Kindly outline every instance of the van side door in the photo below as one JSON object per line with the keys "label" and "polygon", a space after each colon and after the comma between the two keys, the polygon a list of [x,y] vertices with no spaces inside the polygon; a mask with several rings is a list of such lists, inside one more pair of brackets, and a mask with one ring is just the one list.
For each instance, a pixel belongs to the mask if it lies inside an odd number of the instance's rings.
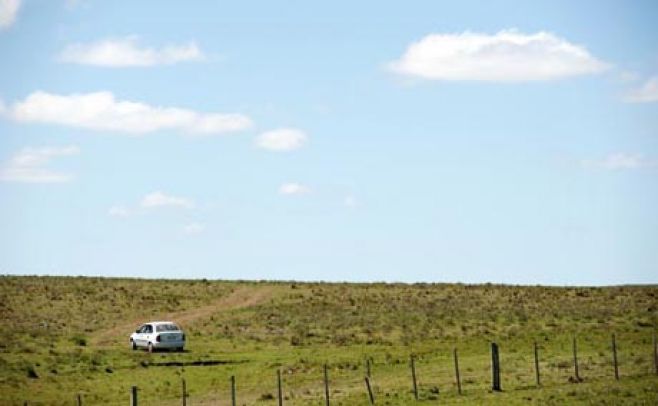
{"label": "van side door", "polygon": [[143,345],[147,347],[148,343],[155,340],[154,327],[154,326],[150,324],[146,324],[144,327],[143,338]]}
{"label": "van side door", "polygon": [[134,339],[136,345],[138,346],[142,346],[142,347],[147,345],[147,342],[145,338],[145,333],[147,325],[142,325],[137,331],[135,336]]}

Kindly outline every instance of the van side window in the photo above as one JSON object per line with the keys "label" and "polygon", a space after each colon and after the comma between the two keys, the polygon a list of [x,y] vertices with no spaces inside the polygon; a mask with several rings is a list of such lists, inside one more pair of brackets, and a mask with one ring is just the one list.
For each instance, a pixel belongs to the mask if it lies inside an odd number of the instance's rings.
{"label": "van side window", "polygon": [[146,325],[145,327],[145,331],[143,332],[148,333],[152,333],[153,331],[152,326],[150,325]]}

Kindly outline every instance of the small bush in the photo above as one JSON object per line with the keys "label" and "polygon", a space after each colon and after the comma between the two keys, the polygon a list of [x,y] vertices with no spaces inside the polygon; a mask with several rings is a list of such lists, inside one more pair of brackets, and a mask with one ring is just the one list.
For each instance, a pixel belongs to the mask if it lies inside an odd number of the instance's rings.
{"label": "small bush", "polygon": [[99,354],[94,354],[91,358],[90,362],[92,366],[93,366],[97,367],[102,365],[103,361],[103,359],[101,355]]}
{"label": "small bush", "polygon": [[296,335],[294,335],[290,337],[290,345],[293,346],[299,346],[303,345],[303,339]]}
{"label": "small bush", "polygon": [[87,345],[87,340],[84,336],[78,335],[74,336],[71,339],[74,344],[78,346],[83,346],[83,347]]}
{"label": "small bush", "polygon": [[265,393],[260,396],[259,400],[263,401],[270,400],[274,400],[275,398],[273,394],[269,393]]}
{"label": "small bush", "polygon": [[28,365],[26,368],[26,374],[28,378],[33,379],[38,379],[39,377],[39,376],[34,366],[32,365]]}

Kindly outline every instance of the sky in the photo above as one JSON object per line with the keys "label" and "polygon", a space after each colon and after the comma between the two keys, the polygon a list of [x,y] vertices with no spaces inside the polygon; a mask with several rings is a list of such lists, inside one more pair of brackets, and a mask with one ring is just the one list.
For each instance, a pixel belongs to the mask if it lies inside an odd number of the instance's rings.
{"label": "sky", "polygon": [[407,1],[403,2],[199,1],[0,0],[0,274],[76,275],[177,278],[480,283],[594,285],[658,283],[658,24],[658,4],[654,1]]}

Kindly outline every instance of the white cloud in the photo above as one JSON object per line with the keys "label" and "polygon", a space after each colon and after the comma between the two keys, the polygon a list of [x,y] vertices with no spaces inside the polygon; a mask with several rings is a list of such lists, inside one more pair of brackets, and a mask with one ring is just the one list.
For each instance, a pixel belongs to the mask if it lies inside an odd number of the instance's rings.
{"label": "white cloud", "polygon": [[590,168],[612,170],[627,170],[647,168],[658,167],[658,161],[644,158],[641,154],[613,153],[601,159],[597,160],[585,160],[581,161],[581,165],[586,168]]}
{"label": "white cloud", "polygon": [[52,170],[47,167],[51,160],[58,157],[75,155],[81,152],[77,146],[71,145],[72,146],[59,147],[26,148],[13,156],[9,161],[7,165],[0,169],[0,180],[4,181],[36,183],[53,183],[66,182],[72,179],[72,175],[67,173],[59,172]]}
{"label": "white cloud", "polygon": [[626,102],[637,103],[643,103],[654,102],[658,101],[658,75],[650,78],[640,87],[628,93],[624,99]]}
{"label": "white cloud", "polygon": [[204,59],[204,55],[195,42],[181,45],[168,45],[159,49],[154,48],[140,47],[136,37],[127,37],[115,39],[106,39],[91,43],[78,43],[67,46],[60,54],[58,58],[61,62],[107,67],[144,67],[158,65],[171,64],[188,61],[198,61]]}
{"label": "white cloud", "polygon": [[167,207],[194,208],[195,205],[193,200],[183,197],[168,195],[160,191],[156,191],[148,194],[144,196],[140,203],[141,207],[146,208]]}
{"label": "white cloud", "polygon": [[348,208],[355,208],[358,206],[358,202],[356,198],[355,197],[351,195],[347,195],[343,200],[343,205]]}
{"label": "white cloud", "polygon": [[306,194],[310,192],[310,188],[307,187],[298,183],[290,182],[292,183],[288,183],[282,184],[279,188],[279,194],[284,195],[301,195]]}
{"label": "white cloud", "polygon": [[93,130],[141,134],[162,130],[176,130],[192,134],[213,134],[240,131],[251,127],[252,123],[248,117],[239,114],[203,113],[181,108],[153,106],[140,102],[116,100],[112,93],[105,91],[82,94],[60,95],[37,91],[6,109],[9,116],[17,121],[56,124]]}
{"label": "white cloud", "polygon": [[298,129],[290,128],[281,128],[261,133],[256,139],[255,143],[257,147],[275,151],[288,151],[297,149],[303,146],[307,141],[308,137],[304,132]]}
{"label": "white cloud", "polygon": [[200,223],[191,223],[184,226],[182,231],[186,234],[190,234],[190,235],[194,234],[198,234],[202,233],[205,229],[205,225]]}
{"label": "white cloud", "polygon": [[640,77],[636,72],[630,71],[621,71],[619,74],[619,79],[620,81],[625,83],[634,82],[640,79]]}
{"label": "white cloud", "polygon": [[112,216],[113,217],[127,217],[131,214],[130,210],[126,207],[122,205],[115,205],[108,210],[108,215]]}
{"label": "white cloud", "polygon": [[573,44],[548,32],[539,32],[532,34],[526,34],[513,30],[503,30],[493,35],[468,32],[452,34],[431,34],[410,45],[400,59],[389,64],[390,69],[399,74],[435,80],[465,80],[514,82],[558,79],[573,76],[600,72],[606,69],[608,65],[592,56],[584,47]]}
{"label": "white cloud", "polygon": [[142,198],[138,205],[132,207],[121,204],[116,204],[108,209],[108,215],[113,217],[124,218],[129,216],[143,214],[153,209],[167,207],[175,208],[192,209],[196,207],[195,203],[192,199],[185,197],[169,195],[160,191],[157,191],[147,194]]}
{"label": "white cloud", "polygon": [[5,29],[11,26],[15,21],[18,12],[21,6],[21,0],[0,0],[0,29]]}

